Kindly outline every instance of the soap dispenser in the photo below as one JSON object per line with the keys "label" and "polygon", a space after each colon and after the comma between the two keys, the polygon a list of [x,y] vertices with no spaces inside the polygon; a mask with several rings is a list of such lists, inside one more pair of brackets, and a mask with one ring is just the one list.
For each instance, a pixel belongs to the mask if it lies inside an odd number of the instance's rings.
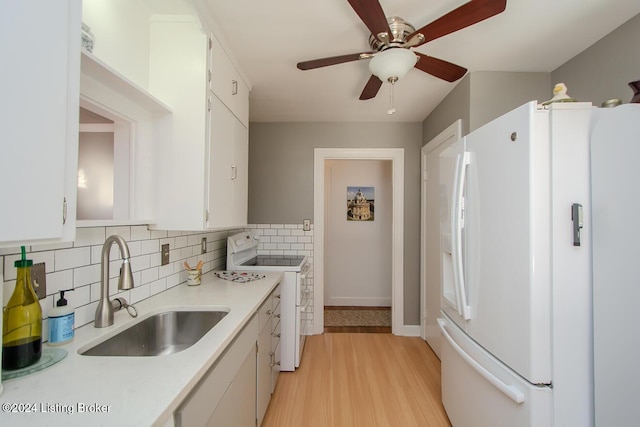
{"label": "soap dispenser", "polygon": [[65,292],[72,291],[74,289],[70,289],[66,290],[60,290],[60,296],[55,306],[49,313],[49,335],[48,344],[54,346],[64,344],[74,339],[74,330],[75,316],[73,307],[69,305],[67,301],[64,297]]}
{"label": "soap dispenser", "polygon": [[17,270],[17,276],[15,289],[3,311],[2,340],[2,369],[7,370],[13,370],[23,368],[35,363],[40,359],[42,350],[42,309],[31,282],[31,272],[32,260],[27,260],[25,247],[21,246],[22,258],[14,263]]}

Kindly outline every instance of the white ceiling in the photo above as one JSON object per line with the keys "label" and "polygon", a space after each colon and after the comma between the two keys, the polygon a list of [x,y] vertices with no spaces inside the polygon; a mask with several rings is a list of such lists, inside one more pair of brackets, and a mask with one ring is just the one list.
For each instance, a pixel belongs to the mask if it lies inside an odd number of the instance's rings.
{"label": "white ceiling", "polygon": [[[384,84],[376,98],[362,102],[358,98],[370,75],[367,59],[306,71],[296,69],[297,62],[325,57],[369,51],[369,32],[346,0],[205,0],[237,62],[252,86],[250,97],[250,121],[257,122],[309,121],[313,122],[366,121],[418,122],[424,120],[457,83],[447,83],[414,68],[395,85],[396,115],[386,115],[389,101],[388,83]],[[555,69],[640,12],[640,0],[508,0],[505,12],[475,25],[420,46],[417,51],[452,62],[473,71],[526,71],[549,72]],[[466,0],[379,0],[387,16],[399,16],[419,28],[463,4]]]}

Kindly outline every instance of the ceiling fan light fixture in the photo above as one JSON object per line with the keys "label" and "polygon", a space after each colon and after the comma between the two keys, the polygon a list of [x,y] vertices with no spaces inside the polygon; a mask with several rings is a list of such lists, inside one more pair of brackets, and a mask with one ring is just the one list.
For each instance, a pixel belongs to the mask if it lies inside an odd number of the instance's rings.
{"label": "ceiling fan light fixture", "polygon": [[393,79],[397,80],[404,77],[410,69],[414,67],[419,57],[411,51],[404,48],[390,48],[375,55],[371,60],[369,64],[370,72],[384,82]]}

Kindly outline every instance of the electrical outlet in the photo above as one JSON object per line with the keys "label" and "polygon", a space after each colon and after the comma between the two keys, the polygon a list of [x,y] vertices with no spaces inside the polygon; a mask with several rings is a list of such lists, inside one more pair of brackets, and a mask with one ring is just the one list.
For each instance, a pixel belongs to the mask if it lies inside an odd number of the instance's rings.
{"label": "electrical outlet", "polygon": [[168,243],[166,244],[161,245],[161,265],[167,265],[170,261],[170,255],[169,257],[170,250],[170,246]]}
{"label": "electrical outlet", "polygon": [[311,227],[310,228],[311,222],[311,220],[309,219],[304,219],[303,222],[303,230],[306,231],[310,231]]}
{"label": "electrical outlet", "polygon": [[45,262],[41,263],[37,263],[32,265],[31,270],[31,280],[38,299],[43,299],[47,297],[46,290],[46,275]]}
{"label": "electrical outlet", "polygon": [[201,240],[201,254],[205,254],[207,251],[207,241],[206,237],[203,237]]}

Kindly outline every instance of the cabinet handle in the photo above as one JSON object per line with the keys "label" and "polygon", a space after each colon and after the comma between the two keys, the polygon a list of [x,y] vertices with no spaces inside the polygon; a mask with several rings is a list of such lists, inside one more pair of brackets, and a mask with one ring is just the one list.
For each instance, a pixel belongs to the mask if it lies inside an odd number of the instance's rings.
{"label": "cabinet handle", "polygon": [[208,81],[211,82],[212,80],[212,72],[210,69],[208,72]]}
{"label": "cabinet handle", "polygon": [[281,314],[278,314],[274,315],[274,317],[279,318],[281,318]]}
{"label": "cabinet handle", "polygon": [[273,296],[276,298],[279,299],[281,298],[281,295],[279,294]]}
{"label": "cabinet handle", "polygon": [[269,316],[273,315],[272,314],[272,310],[267,310],[266,314]]}
{"label": "cabinet handle", "polygon": [[211,97],[209,97],[207,103],[208,111],[211,111],[212,107],[212,102]]}
{"label": "cabinet handle", "polygon": [[238,81],[236,80],[232,80],[232,95],[234,95],[238,94]]}
{"label": "cabinet handle", "polygon": [[237,179],[237,167],[236,165],[232,165],[231,168],[231,179],[233,180]]}
{"label": "cabinet handle", "polygon": [[66,197],[64,197],[63,200],[63,225],[66,224],[67,214],[67,204]]}
{"label": "cabinet handle", "polygon": [[281,336],[281,334],[279,333],[277,334],[272,334],[273,337],[280,338]]}

